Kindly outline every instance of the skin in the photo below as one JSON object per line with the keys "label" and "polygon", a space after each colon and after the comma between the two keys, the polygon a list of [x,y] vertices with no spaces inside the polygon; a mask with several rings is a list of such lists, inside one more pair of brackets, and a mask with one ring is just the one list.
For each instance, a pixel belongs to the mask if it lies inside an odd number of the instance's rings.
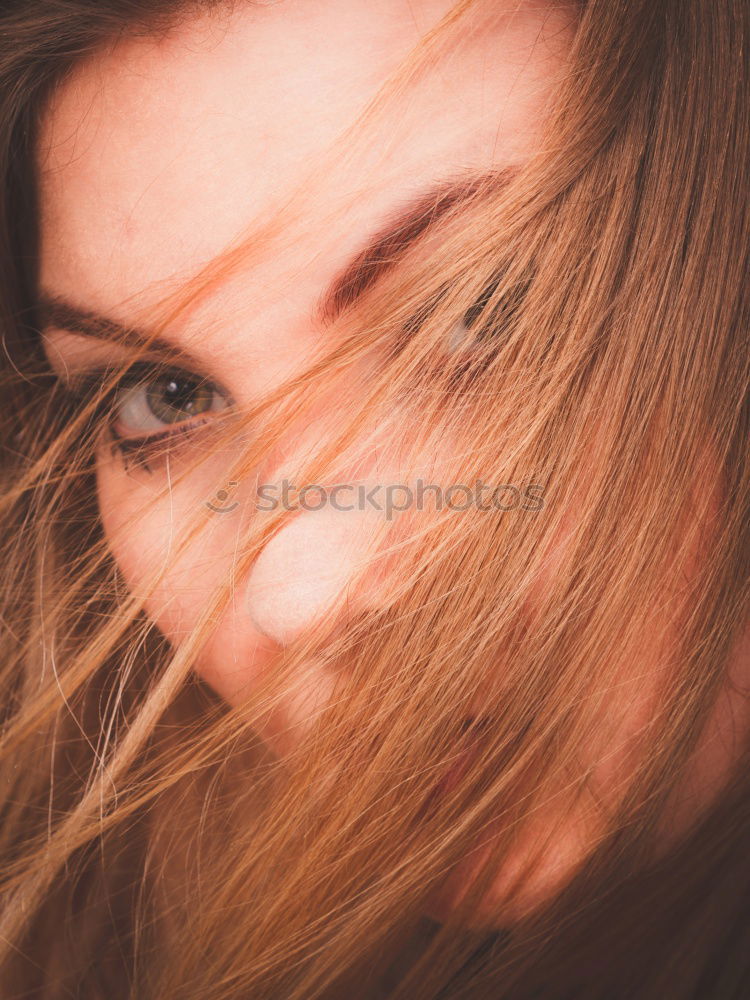
{"label": "skin", "polygon": [[[160,40],[143,37],[120,41],[80,66],[56,92],[44,117],[39,146],[42,233],[40,286],[47,293],[127,325],[242,235],[258,233],[280,205],[296,205],[285,223],[283,253],[259,244],[250,264],[166,333],[241,408],[307,364],[328,332],[316,313],[317,300],[349,260],[384,221],[439,181],[523,162],[537,147],[547,104],[562,76],[572,33],[571,13],[539,3],[515,3],[466,39],[457,51],[416,77],[371,125],[365,142],[335,145],[396,69],[452,6],[444,0],[330,0],[313,3],[291,0],[272,6],[239,5],[232,14],[193,18]],[[207,457],[160,499],[166,468],[147,475],[103,448],[98,467],[99,504],[110,548],[130,588],[137,593],[156,571],[164,570],[160,584],[145,602],[148,613],[175,645],[196,624],[213,591],[230,574],[249,486],[225,487],[226,454]],[[229,606],[200,655],[198,673],[232,705],[273,666],[284,643],[303,632],[325,612],[369,550],[378,525],[370,512],[348,518],[325,509],[304,514],[265,547],[245,582],[246,598]],[[734,757],[734,732],[748,723],[745,702],[727,695],[709,727],[684,803],[705,802]],[[261,734],[281,753],[288,750],[330,688],[330,679],[312,663]],[[559,837],[525,903],[544,899],[585,852],[597,833],[588,816],[579,816]],[[44,340],[51,365],[65,377],[113,357],[113,346],[51,325]],[[331,432],[323,414],[292,429],[262,476],[277,472]],[[177,559],[171,550],[175,531],[211,497],[220,508],[239,502],[237,514],[216,517]],[[650,709],[647,695],[637,699],[621,733],[626,749],[599,772],[602,788],[628,761],[627,739]],[[395,472],[387,444],[358,472],[373,482]],[[363,613],[388,583],[377,573],[352,599],[351,613]],[[495,888],[498,898],[526,853],[522,848]],[[662,651],[656,638],[640,661],[656,667]],[[468,875],[463,871],[437,908],[451,904]],[[737,676],[747,687],[747,649],[737,655]]]}

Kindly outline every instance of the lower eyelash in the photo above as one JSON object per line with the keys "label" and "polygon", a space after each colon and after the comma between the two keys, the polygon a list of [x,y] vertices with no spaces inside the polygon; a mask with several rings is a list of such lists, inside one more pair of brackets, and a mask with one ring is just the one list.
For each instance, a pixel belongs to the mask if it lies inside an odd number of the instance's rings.
{"label": "lower eyelash", "polygon": [[170,446],[177,440],[183,440],[208,422],[207,420],[185,422],[183,425],[178,425],[165,431],[137,438],[129,438],[119,435],[113,425],[109,424],[108,431],[110,439],[110,454],[121,454],[127,468],[131,463],[152,473],[151,461],[156,457],[164,457],[170,452]]}
{"label": "lower eyelash", "polygon": [[193,433],[212,418],[191,419],[178,423],[164,430],[136,437],[124,437],[115,430],[114,423],[116,408],[112,400],[118,390],[146,383],[164,371],[185,373],[178,369],[149,362],[136,362],[118,378],[114,378],[114,370],[107,367],[86,371],[64,381],[62,385],[76,407],[94,404],[86,422],[86,432],[98,436],[97,431],[104,434],[112,454],[121,454],[127,464],[133,463],[150,471],[152,458],[166,456],[171,445]]}

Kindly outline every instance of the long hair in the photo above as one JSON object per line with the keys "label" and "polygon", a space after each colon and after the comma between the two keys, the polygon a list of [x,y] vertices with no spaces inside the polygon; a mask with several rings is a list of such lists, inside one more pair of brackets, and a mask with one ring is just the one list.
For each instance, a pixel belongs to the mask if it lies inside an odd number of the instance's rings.
{"label": "long hair", "polygon": [[[96,502],[95,466],[103,421],[122,371],[113,366],[95,393],[80,398],[52,374],[41,347],[36,140],[49,97],[81,62],[124,35],[168,32],[180,18],[219,4],[122,0],[17,0],[0,12],[1,325],[3,338],[2,709],[2,992],[5,997],[361,998],[738,998],[750,990],[750,805],[746,732],[741,729],[708,804],[694,810],[682,796],[721,699],[730,697],[741,719],[747,697],[733,671],[750,611],[749,298],[750,9],[744,0],[593,0],[577,6],[573,46],[537,152],[514,169],[465,180],[417,213],[408,235],[361,262],[326,306],[336,333],[307,369],[245,413],[229,412],[206,431],[206,447],[228,455],[224,482],[247,482],[301,412],[335,389],[335,431],[294,475],[297,483],[329,483],[359,458],[359,443],[397,426],[405,477],[443,441],[451,441],[451,483],[515,484],[536,502],[516,510],[450,505],[382,522],[377,551],[358,570],[397,566],[396,580],[377,609],[346,616],[346,593],[326,617],[285,646],[278,665],[235,709],[224,705],[191,671],[202,647],[262,549],[300,508],[245,518],[233,568],[185,641],[170,644],[143,611],[148,592],[129,593],[108,550]],[[157,334],[268,250],[284,253],[285,218],[301,209],[293,200],[143,318]],[[281,760],[254,735],[313,662],[331,678],[332,692]],[[408,79],[460,40],[464,13],[492,15],[491,4],[464,2],[365,112],[346,142],[362,140]],[[434,910],[446,878],[458,868],[471,876],[455,906]],[[148,456],[156,492],[175,489],[166,448]],[[167,367],[174,361],[160,346],[122,337],[129,354]],[[213,512],[201,503],[174,551],[205,530]],[[645,655],[642,637],[655,620],[663,632],[656,661]],[[444,346],[460,321],[467,336],[453,351]]]}

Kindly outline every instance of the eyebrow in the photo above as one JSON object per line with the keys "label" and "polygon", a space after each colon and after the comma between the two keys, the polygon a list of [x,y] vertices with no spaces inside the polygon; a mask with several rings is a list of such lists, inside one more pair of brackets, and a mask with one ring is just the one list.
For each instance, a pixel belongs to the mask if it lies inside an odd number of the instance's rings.
{"label": "eyebrow", "polygon": [[[323,323],[331,323],[344,311],[349,308],[389,270],[394,266],[414,242],[430,230],[453,207],[469,200],[490,183],[496,188],[504,186],[515,172],[512,167],[454,182],[443,182],[421,195],[384,224],[359,252],[354,255],[319,299],[315,314]],[[119,323],[104,315],[79,307],[59,296],[43,291],[37,305],[40,329],[52,327],[102,340],[131,343],[174,355],[175,349],[188,362],[196,363],[189,354],[167,340],[145,330]]]}
{"label": "eyebrow", "polygon": [[341,313],[354,304],[385,272],[393,267],[415,241],[431,229],[452,208],[471,199],[494,178],[494,187],[504,186],[514,171],[510,168],[501,171],[438,185],[417,197],[411,204],[384,223],[363,249],[352,258],[319,301],[317,313],[322,319],[331,322]]}

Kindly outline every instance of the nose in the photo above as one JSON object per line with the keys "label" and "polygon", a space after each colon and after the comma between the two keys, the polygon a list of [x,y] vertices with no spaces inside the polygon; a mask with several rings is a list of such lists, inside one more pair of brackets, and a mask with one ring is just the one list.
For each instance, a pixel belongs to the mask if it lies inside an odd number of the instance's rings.
{"label": "nose", "polygon": [[[327,503],[318,510],[308,510],[296,515],[264,547],[254,564],[248,579],[246,593],[246,610],[255,627],[266,636],[281,645],[286,644],[327,614],[340,602],[355,600],[351,584],[374,556],[377,533],[377,523],[372,511],[339,509]],[[358,587],[356,600],[359,606],[364,599],[362,587]]]}

